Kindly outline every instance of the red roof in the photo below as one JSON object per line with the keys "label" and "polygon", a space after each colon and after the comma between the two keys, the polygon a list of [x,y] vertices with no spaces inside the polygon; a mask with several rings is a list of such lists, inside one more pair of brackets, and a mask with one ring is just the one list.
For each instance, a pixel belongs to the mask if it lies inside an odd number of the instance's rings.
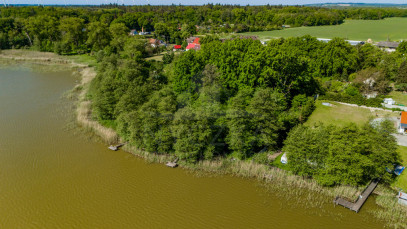
{"label": "red roof", "polygon": [[181,49],[181,45],[176,45],[175,44],[174,49]]}
{"label": "red roof", "polygon": [[195,44],[200,44],[199,40],[200,42],[200,38],[199,37],[197,38],[192,42]]}
{"label": "red roof", "polygon": [[194,49],[196,44],[195,43],[191,43],[187,45],[189,46],[186,47],[187,50],[192,49]]}
{"label": "red roof", "polygon": [[403,111],[402,110],[401,119],[401,123],[403,124],[407,124],[407,112]]}

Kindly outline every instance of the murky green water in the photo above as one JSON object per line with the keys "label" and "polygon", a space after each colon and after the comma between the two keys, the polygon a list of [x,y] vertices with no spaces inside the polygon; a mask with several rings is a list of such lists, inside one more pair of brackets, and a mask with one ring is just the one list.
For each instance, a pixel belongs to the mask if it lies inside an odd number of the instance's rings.
{"label": "murky green water", "polygon": [[0,73],[0,228],[244,228],[381,228],[384,224],[376,222],[366,211],[375,206],[370,199],[359,214],[329,204],[316,208],[305,208],[306,203],[287,204],[287,200],[267,191],[255,181],[226,176],[206,177],[198,177],[181,169],[171,169],[159,164],[147,164],[142,160],[122,151],[113,152],[101,143],[90,141],[86,134],[78,134],[66,128],[70,106],[61,98],[62,94],[74,86],[75,79],[69,72],[53,73],[36,73],[28,71],[2,69]]}

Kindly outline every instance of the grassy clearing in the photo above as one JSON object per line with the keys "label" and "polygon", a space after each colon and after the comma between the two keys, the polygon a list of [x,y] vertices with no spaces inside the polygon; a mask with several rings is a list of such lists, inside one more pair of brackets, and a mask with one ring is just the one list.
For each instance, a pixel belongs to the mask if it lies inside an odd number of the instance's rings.
{"label": "grassy clearing", "polygon": [[[150,61],[148,60],[162,61],[164,54],[168,52],[167,51],[163,51],[165,52],[162,52],[158,54],[151,57],[145,58],[145,60]],[[175,57],[176,56],[181,54],[181,52],[177,51],[178,52],[174,52]]]}
{"label": "grassy clearing", "polygon": [[[316,108],[306,123],[306,125],[312,125],[320,122],[326,124],[332,124],[342,126],[352,122],[362,125],[369,121],[371,118],[382,117],[398,117],[399,112],[382,111],[378,111],[372,110],[368,108],[356,107],[345,105],[334,102],[328,101],[318,100],[316,103]],[[325,106],[321,104],[324,102],[329,102],[334,106]]]}
{"label": "grassy clearing", "polygon": [[407,106],[407,94],[403,94],[402,92],[398,91],[392,91],[389,95],[388,97],[393,98],[396,102],[397,104]]}
{"label": "grassy clearing", "polygon": [[395,40],[395,41],[400,40],[407,39],[407,30],[401,29],[407,27],[407,18],[387,18],[383,20],[346,20],[342,25],[326,26],[304,27],[291,28],[282,30],[243,33],[242,35],[255,35],[260,37],[260,39],[269,39],[281,37],[294,37],[308,35],[320,38],[328,38],[339,37],[348,39],[365,41],[370,38],[375,42],[388,40],[386,39]]}
{"label": "grassy clearing", "polygon": [[[397,189],[401,188],[402,189],[405,191],[407,191],[407,171],[404,171],[397,179],[394,184],[394,187]],[[406,166],[407,164],[407,147],[403,146],[399,146],[399,152],[403,162],[403,166]]]}

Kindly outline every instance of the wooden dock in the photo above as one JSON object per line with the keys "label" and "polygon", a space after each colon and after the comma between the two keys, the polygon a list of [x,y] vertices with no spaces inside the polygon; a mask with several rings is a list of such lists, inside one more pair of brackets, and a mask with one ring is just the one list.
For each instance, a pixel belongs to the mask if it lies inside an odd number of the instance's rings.
{"label": "wooden dock", "polygon": [[174,161],[170,161],[166,163],[166,166],[173,168],[176,168],[178,166],[177,161],[178,163],[178,159],[177,157]]}
{"label": "wooden dock", "polygon": [[110,145],[108,148],[114,151],[116,151],[121,147],[127,143],[120,143],[122,144],[114,145]]}
{"label": "wooden dock", "polygon": [[359,212],[361,208],[371,194],[377,186],[379,182],[379,179],[376,179],[372,181],[371,182],[365,189],[355,202],[351,202],[339,197],[336,197],[334,201],[334,202],[336,205],[340,205],[351,210],[356,211],[354,212]]}

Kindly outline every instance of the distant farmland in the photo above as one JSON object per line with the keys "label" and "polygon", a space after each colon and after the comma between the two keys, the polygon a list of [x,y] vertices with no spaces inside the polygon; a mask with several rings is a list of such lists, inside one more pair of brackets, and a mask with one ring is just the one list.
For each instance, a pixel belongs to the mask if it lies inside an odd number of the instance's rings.
{"label": "distant farmland", "polygon": [[281,37],[294,37],[298,36],[309,35],[320,38],[328,38],[339,37],[351,40],[358,40],[365,41],[370,38],[375,42],[380,41],[384,41],[388,38],[393,41],[407,40],[407,18],[389,18],[382,20],[346,20],[342,25],[326,26],[304,27],[290,28],[282,30],[242,33],[245,35],[255,35],[260,37],[260,39],[269,39]]}

